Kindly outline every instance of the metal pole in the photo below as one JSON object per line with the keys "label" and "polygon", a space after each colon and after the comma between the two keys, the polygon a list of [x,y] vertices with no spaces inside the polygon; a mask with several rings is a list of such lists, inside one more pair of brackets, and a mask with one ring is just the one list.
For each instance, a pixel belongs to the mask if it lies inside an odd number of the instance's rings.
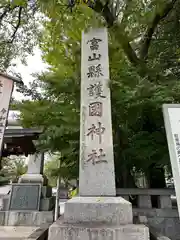
{"label": "metal pole", "polygon": [[[54,220],[56,221],[59,217],[60,208],[59,203],[60,189],[61,180],[61,176],[59,175],[57,179],[57,189],[56,196],[55,209],[55,213]],[[59,165],[59,169],[61,169],[61,161],[60,159]]]}

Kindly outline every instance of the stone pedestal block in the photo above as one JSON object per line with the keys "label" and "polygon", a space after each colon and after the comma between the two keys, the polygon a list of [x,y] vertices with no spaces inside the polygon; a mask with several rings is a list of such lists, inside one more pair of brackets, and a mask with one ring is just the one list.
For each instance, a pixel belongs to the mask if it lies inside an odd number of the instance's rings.
{"label": "stone pedestal block", "polygon": [[43,185],[44,181],[44,177],[40,174],[25,174],[20,177],[18,182],[21,183],[42,183]]}
{"label": "stone pedestal block", "polygon": [[149,240],[149,231],[147,227],[143,225],[136,225],[132,224],[117,226],[110,226],[106,224],[100,223],[99,224],[95,223],[88,224],[84,223],[76,224],[70,224],[64,223],[64,222],[63,218],[60,218],[60,219],[51,225],[49,229],[49,235],[48,240],[60,240],[58,239],[65,240]]}
{"label": "stone pedestal block", "polygon": [[39,226],[46,223],[53,223],[53,220],[54,216],[53,211],[44,211],[40,212],[36,211],[0,211],[0,225],[11,226]]}
{"label": "stone pedestal block", "polygon": [[131,203],[120,197],[75,197],[65,203],[64,221],[67,223],[93,223],[91,222],[98,223],[106,223],[110,225],[115,225],[119,226],[120,225],[131,224],[133,219],[132,208]]}
{"label": "stone pedestal block", "polygon": [[[47,211],[52,210],[53,206],[54,208],[55,200],[53,196],[52,198],[52,188],[48,186],[42,186],[41,191],[40,209],[40,211]],[[2,201],[1,211],[8,211],[9,203],[9,201],[10,195],[6,195],[1,199]]]}

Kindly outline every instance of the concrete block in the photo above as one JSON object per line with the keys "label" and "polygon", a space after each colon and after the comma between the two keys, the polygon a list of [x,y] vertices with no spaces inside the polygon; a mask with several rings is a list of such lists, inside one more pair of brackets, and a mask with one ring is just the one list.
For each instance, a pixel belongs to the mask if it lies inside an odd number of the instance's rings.
{"label": "concrete block", "polygon": [[164,209],[165,208],[170,208],[171,210],[172,206],[172,203],[171,196],[159,196],[159,202],[160,208]]}
{"label": "concrete block", "polygon": [[55,200],[54,197],[49,197],[51,198],[42,198],[40,201],[40,211],[47,211],[52,210],[55,204]]}
{"label": "concrete block", "polygon": [[150,195],[144,196],[140,195],[139,197],[138,195],[138,208],[152,208],[151,197]]}
{"label": "concrete block", "polygon": [[42,198],[48,198],[52,196],[52,187],[48,186],[42,186],[41,190],[42,192]]}
{"label": "concrete block", "polygon": [[133,219],[132,211],[132,207],[131,203],[120,197],[75,197],[65,203],[64,220],[65,222],[69,223],[94,222],[98,223],[99,222],[103,223],[101,222],[107,223],[112,225],[131,224]]}
{"label": "concrete block", "polygon": [[94,223],[71,224],[65,224],[62,219],[59,219],[59,220],[51,225],[49,229],[49,235],[48,240],[60,240],[58,239],[65,240],[149,240],[149,231],[147,227],[143,225],[132,225],[134,224],[117,226],[116,227],[107,225],[108,224],[101,223],[97,224],[97,223],[92,224]]}
{"label": "concrete block", "polygon": [[179,218],[178,210],[176,209],[154,209],[156,208],[152,209],[144,208],[145,209],[133,208],[133,215],[136,216],[142,215],[148,217],[148,218],[155,217],[160,218],[158,217],[165,218]]}

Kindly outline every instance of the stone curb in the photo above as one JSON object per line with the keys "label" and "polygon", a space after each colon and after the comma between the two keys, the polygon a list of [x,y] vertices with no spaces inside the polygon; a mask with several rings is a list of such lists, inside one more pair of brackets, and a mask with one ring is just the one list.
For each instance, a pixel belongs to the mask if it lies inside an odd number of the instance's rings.
{"label": "stone curb", "polygon": [[44,224],[42,225],[36,230],[28,237],[27,237],[22,240],[47,240],[48,236],[48,232],[49,226],[52,224]]}

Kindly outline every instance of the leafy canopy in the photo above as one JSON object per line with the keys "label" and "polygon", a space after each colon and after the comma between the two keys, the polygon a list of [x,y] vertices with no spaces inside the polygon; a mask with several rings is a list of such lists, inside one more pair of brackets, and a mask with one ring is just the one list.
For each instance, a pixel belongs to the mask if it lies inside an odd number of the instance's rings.
{"label": "leafy canopy", "polygon": [[179,73],[179,5],[179,1],[158,1],[154,0],[148,1],[121,1],[108,2],[97,0],[93,6],[75,6],[72,12],[68,10],[65,1],[46,1],[40,0],[40,9],[48,18],[43,23],[44,29],[39,44],[43,53],[43,58],[49,65],[49,72],[42,74],[31,84],[31,88],[20,89],[27,95],[32,95],[32,101],[24,101],[21,108],[25,126],[44,126],[44,133],[41,138],[40,147],[53,152],[57,151],[61,152],[61,157],[67,165],[71,163],[71,168],[78,170],[79,140],[79,117],[80,95],[80,47],[81,31],[90,27],[96,27],[105,25],[109,27],[109,49],[111,80],[110,85],[112,93],[112,112],[116,174],[117,184],[129,185],[129,171],[148,171],[149,167],[153,165],[162,167],[169,164],[169,160],[161,108],[163,103],[180,102],[178,77]]}
{"label": "leafy canopy", "polygon": [[[38,6],[36,1],[20,0],[14,0],[12,1],[8,0],[4,0],[0,2],[0,56],[1,54],[0,63],[0,71],[6,71],[8,67],[14,65],[13,62],[14,59],[19,58],[25,63],[25,58],[29,53],[31,54],[34,46],[37,45],[37,39],[40,33],[40,27],[39,22],[43,17],[37,12]],[[12,74],[18,74],[16,71]]]}

